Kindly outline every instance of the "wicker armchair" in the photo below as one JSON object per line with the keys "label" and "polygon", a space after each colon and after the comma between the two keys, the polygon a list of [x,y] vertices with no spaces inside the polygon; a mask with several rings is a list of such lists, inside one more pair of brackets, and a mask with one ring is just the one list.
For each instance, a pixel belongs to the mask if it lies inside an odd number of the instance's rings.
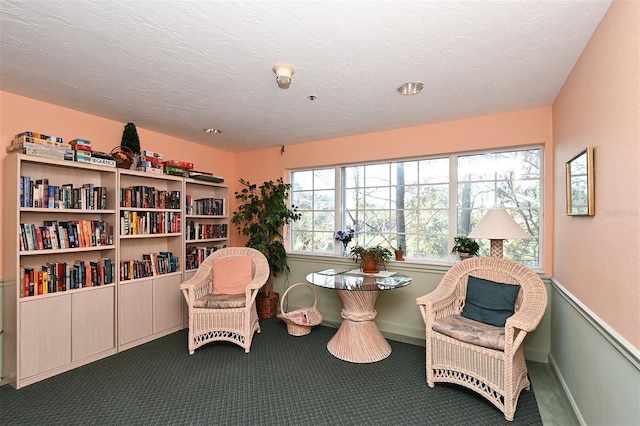
{"label": "wicker armchair", "polygon": [[[256,307],[256,297],[259,290],[266,282],[270,275],[270,271],[267,259],[261,252],[252,248],[243,247],[222,248],[214,252],[203,261],[193,277],[181,284],[180,288],[185,298],[188,307],[189,319],[188,350],[190,354],[194,354],[195,349],[212,341],[228,341],[239,345],[249,352],[254,333],[260,331]],[[251,280],[246,286],[243,294],[232,295],[214,294],[213,269],[214,260],[235,257],[247,257],[251,258]]]}
{"label": "wicker armchair", "polygon": [[[530,387],[523,350],[523,341],[527,334],[535,329],[542,319],[547,303],[546,287],[536,273],[521,264],[507,259],[491,257],[478,257],[462,261],[454,265],[444,276],[437,288],[433,292],[416,299],[425,322],[426,334],[426,377],[428,386],[433,388],[436,382],[448,382],[464,386],[482,395],[504,413],[505,420],[513,421],[520,392]],[[517,295],[514,314],[507,318],[504,328],[488,325],[459,316],[464,308],[467,291],[468,276],[509,284],[519,284],[521,288]],[[463,329],[483,332],[488,328],[500,342],[497,349],[479,346],[474,336],[453,337],[442,333],[442,323],[448,323],[454,331]]]}

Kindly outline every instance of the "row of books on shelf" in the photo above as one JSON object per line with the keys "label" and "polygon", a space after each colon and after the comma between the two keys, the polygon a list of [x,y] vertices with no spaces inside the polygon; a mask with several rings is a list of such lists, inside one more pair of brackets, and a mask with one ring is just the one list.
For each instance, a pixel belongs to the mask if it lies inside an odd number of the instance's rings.
{"label": "row of books on shelf", "polygon": [[43,225],[23,223],[19,223],[20,249],[22,251],[62,249],[113,245],[114,241],[114,230],[112,225],[102,220],[72,220],[70,221],[43,221]]}
{"label": "row of books on shelf", "polygon": [[188,246],[186,250],[186,257],[185,261],[187,270],[193,269],[197,269],[204,260],[211,254],[220,248],[215,246],[198,247],[192,246]]}
{"label": "row of books on shelf", "polygon": [[130,211],[122,211],[120,214],[120,235],[149,235],[154,234],[177,233],[181,233],[181,217],[180,213],[163,211],[148,211],[144,212]]}
{"label": "row of books on shelf", "polygon": [[28,267],[21,267],[20,271],[23,285],[23,297],[34,296],[88,287],[106,285],[111,284],[115,282],[115,267],[110,258],[103,258],[99,261],[91,261],[77,260],[72,264],[64,262],[48,262],[39,269]]}
{"label": "row of books on shelf", "polygon": [[174,256],[172,252],[157,252],[159,253],[142,254],[143,260],[129,260],[120,262],[120,280],[124,281],[155,276],[180,271],[180,260],[179,256]]}
{"label": "row of books on shelf", "polygon": [[29,207],[59,209],[107,209],[107,188],[102,186],[97,186],[92,183],[85,183],[80,187],[76,187],[70,183],[59,185],[54,185],[50,183],[48,178],[38,179],[33,179],[28,176],[21,176],[20,185],[20,207]]}
{"label": "row of books on shelf", "polygon": [[120,189],[120,207],[143,208],[176,209],[180,209],[181,191],[178,190],[174,191],[158,190],[157,188],[149,186],[133,186]]}
{"label": "row of books on shelf", "polygon": [[197,240],[221,238],[227,238],[228,226],[227,224],[214,224],[202,223],[191,220],[187,222],[186,233],[186,240]]}
{"label": "row of books on shelf", "polygon": [[225,199],[221,198],[202,198],[194,200],[191,195],[186,195],[186,214],[203,215],[208,215],[223,216],[225,211]]}

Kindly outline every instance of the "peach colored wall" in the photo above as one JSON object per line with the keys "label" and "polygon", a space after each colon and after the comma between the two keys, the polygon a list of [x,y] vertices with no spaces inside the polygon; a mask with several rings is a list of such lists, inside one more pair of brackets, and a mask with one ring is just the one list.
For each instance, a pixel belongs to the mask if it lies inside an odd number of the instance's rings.
{"label": "peach colored wall", "polygon": [[[286,170],[299,168],[331,165],[351,162],[383,160],[393,158],[401,158],[508,147],[514,147],[541,144],[545,147],[545,164],[553,165],[551,107],[533,109],[471,118],[381,132],[371,133],[312,142],[287,146],[282,156],[279,149],[241,153],[237,155],[237,171],[239,177],[250,176],[253,181],[260,182],[286,175]],[[544,197],[546,222],[544,232],[544,271],[548,274],[552,274],[552,247],[553,223],[552,219],[553,205],[553,168],[549,166],[545,168],[545,180]]]}
{"label": "peach colored wall", "polygon": [[[66,142],[79,137],[90,140],[95,149],[109,152],[114,147],[120,144],[124,123],[114,121],[31,99],[0,91],[0,167],[4,167],[4,158],[7,154],[5,149],[15,134],[28,130],[45,133],[62,137]],[[217,175],[234,180],[234,155],[228,152],[157,133],[137,127],[142,148],[160,152],[168,159],[177,159],[193,162],[196,169],[214,172]],[[0,201],[3,195],[3,173],[0,173]],[[2,248],[0,248],[0,277],[4,276],[2,262]],[[4,217],[0,209],[0,223]]]}
{"label": "peach colored wall", "polygon": [[[636,347],[640,348],[640,204],[640,29],[640,2],[615,0],[610,7],[565,83],[553,107],[555,194],[554,278],[590,309]],[[595,168],[595,217],[568,217],[565,213],[565,192],[564,170],[565,162],[588,145],[594,146]]]}
{"label": "peach colored wall", "polygon": [[[234,191],[240,191],[243,187],[237,180],[241,178],[250,183],[259,185],[268,180],[275,180],[280,177],[288,181],[288,176],[284,174],[283,158],[280,147],[251,151],[251,154],[236,154],[236,175],[233,180],[227,180],[230,187],[230,204],[232,212],[238,204],[233,197]],[[230,245],[235,246],[244,245],[246,238],[241,236],[236,232],[230,232]]]}

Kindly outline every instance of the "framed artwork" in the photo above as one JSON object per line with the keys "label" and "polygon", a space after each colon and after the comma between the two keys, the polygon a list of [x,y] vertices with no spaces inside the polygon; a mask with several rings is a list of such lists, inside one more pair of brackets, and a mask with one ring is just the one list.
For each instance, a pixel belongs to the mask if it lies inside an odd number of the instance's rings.
{"label": "framed artwork", "polygon": [[566,214],[572,216],[593,216],[595,213],[594,166],[594,151],[592,146],[588,146],[566,163]]}

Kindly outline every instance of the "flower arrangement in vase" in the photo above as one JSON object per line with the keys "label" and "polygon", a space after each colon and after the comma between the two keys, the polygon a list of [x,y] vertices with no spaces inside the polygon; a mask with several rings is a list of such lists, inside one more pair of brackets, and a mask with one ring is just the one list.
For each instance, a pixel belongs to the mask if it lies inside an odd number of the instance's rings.
{"label": "flower arrangement in vase", "polygon": [[343,252],[342,250],[343,255],[347,256],[347,250],[348,244],[352,241],[355,236],[355,230],[353,229],[348,229],[344,231],[340,230],[335,233],[335,239],[341,242],[343,246]]}

